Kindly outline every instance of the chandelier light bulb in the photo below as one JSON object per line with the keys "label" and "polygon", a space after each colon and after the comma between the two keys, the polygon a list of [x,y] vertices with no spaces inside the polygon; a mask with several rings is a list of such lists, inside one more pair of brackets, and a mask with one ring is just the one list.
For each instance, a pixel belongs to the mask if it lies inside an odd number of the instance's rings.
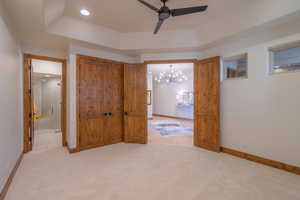
{"label": "chandelier light bulb", "polygon": [[159,83],[180,83],[189,79],[187,77],[181,70],[176,70],[171,64],[170,66],[170,70],[168,71],[164,71],[159,73],[158,76],[155,77],[155,81],[157,81]]}

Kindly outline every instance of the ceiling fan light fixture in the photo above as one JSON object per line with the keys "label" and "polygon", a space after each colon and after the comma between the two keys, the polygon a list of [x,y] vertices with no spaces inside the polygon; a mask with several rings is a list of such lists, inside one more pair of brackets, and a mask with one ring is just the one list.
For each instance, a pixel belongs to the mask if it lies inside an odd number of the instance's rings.
{"label": "ceiling fan light fixture", "polygon": [[196,13],[203,12],[207,10],[208,6],[199,6],[183,8],[175,9],[171,9],[165,5],[168,0],[162,0],[160,1],[164,4],[163,5],[160,9],[148,3],[144,0],[136,0],[141,3],[145,6],[149,8],[155,12],[158,16],[158,22],[156,25],[154,32],[154,34],[157,34],[165,20],[172,16],[173,17],[179,16]]}
{"label": "ceiling fan light fixture", "polygon": [[81,15],[85,16],[89,16],[90,14],[90,12],[86,9],[81,9],[80,12]]}

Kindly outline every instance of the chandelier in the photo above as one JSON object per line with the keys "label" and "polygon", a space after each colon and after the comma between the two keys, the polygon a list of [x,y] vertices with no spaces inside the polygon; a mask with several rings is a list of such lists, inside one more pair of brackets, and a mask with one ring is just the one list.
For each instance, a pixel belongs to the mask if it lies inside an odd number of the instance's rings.
{"label": "chandelier", "polygon": [[158,76],[155,77],[155,81],[157,81],[159,83],[180,83],[184,81],[188,80],[187,76],[183,74],[183,72],[179,70],[176,70],[171,64],[170,66],[170,70],[166,72],[167,71],[160,72]]}

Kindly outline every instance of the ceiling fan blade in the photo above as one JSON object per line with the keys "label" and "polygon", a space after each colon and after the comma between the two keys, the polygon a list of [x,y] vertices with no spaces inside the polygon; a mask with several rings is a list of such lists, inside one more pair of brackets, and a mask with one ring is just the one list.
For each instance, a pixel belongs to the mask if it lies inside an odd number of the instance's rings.
{"label": "ceiling fan blade", "polygon": [[160,29],[162,24],[163,24],[164,20],[159,20],[157,24],[155,29],[154,34],[157,34]]}
{"label": "ceiling fan blade", "polygon": [[209,7],[207,6],[201,6],[197,7],[193,7],[185,8],[175,9],[171,10],[171,15],[174,16],[178,16],[190,14],[200,12],[207,11],[205,10]]}
{"label": "ceiling fan blade", "polygon": [[142,0],[138,0],[139,2],[143,4],[147,7],[157,12],[159,11],[159,9],[146,2]]}

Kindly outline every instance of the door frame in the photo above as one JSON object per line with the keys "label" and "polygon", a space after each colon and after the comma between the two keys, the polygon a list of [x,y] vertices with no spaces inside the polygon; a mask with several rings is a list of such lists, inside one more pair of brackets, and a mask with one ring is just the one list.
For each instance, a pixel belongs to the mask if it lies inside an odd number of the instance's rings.
{"label": "door frame", "polygon": [[[148,65],[151,64],[172,64],[189,63],[193,63],[193,78],[194,76],[193,85],[193,89],[195,89],[195,69],[197,65],[198,60],[196,59],[173,59],[169,60],[154,60],[144,61],[144,64],[146,64],[148,70]],[[193,139],[195,135],[195,128],[193,131]],[[193,106],[193,110],[195,114],[195,106]],[[195,122],[195,116],[193,120],[193,126]],[[194,95],[194,103],[195,101],[195,94]],[[147,119],[147,125],[148,123],[149,119],[148,121]],[[194,146],[194,142],[193,140],[193,144]],[[193,92],[195,93],[195,91]],[[146,133],[148,134],[148,132]],[[148,135],[147,136],[148,139]],[[146,78],[147,80],[147,77]]]}
{"label": "door frame", "polygon": [[32,102],[28,100],[31,95],[30,89],[30,83],[27,77],[27,76],[31,69],[29,68],[32,67],[27,65],[28,61],[34,59],[46,61],[57,62],[62,64],[62,85],[61,89],[62,97],[61,122],[62,140],[62,145],[63,147],[67,146],[66,129],[67,126],[66,121],[66,112],[67,106],[66,108],[67,86],[66,76],[67,72],[67,60],[65,59],[51,57],[35,55],[31,54],[23,54],[23,109],[23,125],[24,131],[23,135],[24,143],[23,152],[26,153],[32,150],[30,139],[29,125],[31,118],[29,115],[32,113],[31,106],[28,106],[32,104]]}

